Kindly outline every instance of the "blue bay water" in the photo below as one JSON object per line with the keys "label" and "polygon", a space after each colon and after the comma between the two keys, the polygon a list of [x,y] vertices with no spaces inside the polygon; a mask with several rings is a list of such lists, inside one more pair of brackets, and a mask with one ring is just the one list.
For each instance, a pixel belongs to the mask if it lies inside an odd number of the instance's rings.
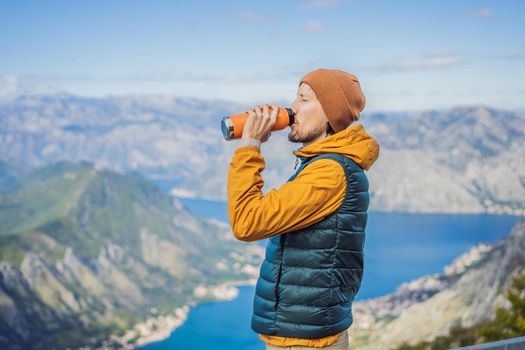
{"label": "blue bay water", "polygon": [[265,350],[264,344],[250,328],[252,301],[253,303],[254,286],[240,286],[239,291],[239,296],[234,300],[223,302],[214,302],[201,304],[190,311],[188,319],[182,326],[175,330],[170,337],[162,341],[149,344],[138,349],[145,350],[207,350],[217,349],[240,350]]}
{"label": "blue bay water", "polygon": [[[401,284],[424,275],[443,272],[444,267],[473,246],[482,243],[493,243],[504,237],[521,217],[505,215],[471,214],[419,214],[369,212],[365,250],[365,270],[361,288],[355,300],[381,296],[392,292]],[[230,301],[201,304],[191,310],[187,321],[166,340],[144,346],[142,350],[193,349],[211,349],[215,348],[236,350],[265,349],[264,345],[250,327],[254,287],[250,286],[239,287],[239,297]],[[214,218],[228,223],[226,203],[221,202],[193,199],[184,199],[183,203],[191,212],[199,216]],[[267,244],[267,240],[259,242],[264,248]]]}

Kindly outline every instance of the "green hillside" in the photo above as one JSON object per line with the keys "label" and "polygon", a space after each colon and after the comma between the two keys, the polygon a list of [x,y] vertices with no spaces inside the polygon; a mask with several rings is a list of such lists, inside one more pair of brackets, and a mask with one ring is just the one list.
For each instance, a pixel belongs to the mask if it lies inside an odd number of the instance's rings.
{"label": "green hillside", "polygon": [[168,314],[175,308],[196,300],[193,289],[199,285],[215,285],[225,281],[253,278],[241,268],[246,265],[254,267],[259,263],[260,255],[252,246],[234,240],[225,228],[193,216],[177,199],[169,196],[137,174],[124,175],[97,169],[87,162],[60,162],[31,172],[17,180],[19,185],[14,192],[0,197],[0,291],[0,348],[48,349],[53,347],[64,348],[83,345],[88,336],[99,342],[110,334],[119,334],[148,317],[153,308],[157,314]]}

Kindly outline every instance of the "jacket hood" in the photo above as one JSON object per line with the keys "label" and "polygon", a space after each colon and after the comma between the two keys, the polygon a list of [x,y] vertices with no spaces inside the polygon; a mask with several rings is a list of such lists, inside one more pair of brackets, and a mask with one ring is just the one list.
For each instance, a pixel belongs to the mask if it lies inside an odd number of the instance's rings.
{"label": "jacket hood", "polygon": [[334,153],[341,154],[351,159],[363,169],[368,170],[377,159],[379,155],[379,151],[380,147],[378,142],[366,132],[362,124],[356,124],[345,129],[335,134],[293,151],[293,154],[301,158],[310,158],[325,153]]}

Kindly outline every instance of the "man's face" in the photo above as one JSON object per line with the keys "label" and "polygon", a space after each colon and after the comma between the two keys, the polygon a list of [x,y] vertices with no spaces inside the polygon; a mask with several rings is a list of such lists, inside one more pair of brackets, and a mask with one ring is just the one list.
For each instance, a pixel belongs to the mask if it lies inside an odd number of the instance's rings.
{"label": "man's face", "polygon": [[295,122],[291,126],[291,131],[288,136],[289,142],[304,143],[309,143],[319,138],[324,135],[327,129],[328,120],[316,95],[312,88],[307,83],[302,83],[298,89],[296,98],[292,104],[291,108],[295,115]]}

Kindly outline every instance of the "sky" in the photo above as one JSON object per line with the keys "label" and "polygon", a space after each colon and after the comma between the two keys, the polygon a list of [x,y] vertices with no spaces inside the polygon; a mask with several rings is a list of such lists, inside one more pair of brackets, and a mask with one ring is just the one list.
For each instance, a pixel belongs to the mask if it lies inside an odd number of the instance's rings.
{"label": "sky", "polygon": [[250,0],[212,1],[136,1],[132,0],[112,1],[16,1],[0,0],[0,98],[10,98],[22,94],[68,93],[83,96],[133,95],[154,94],[235,101],[249,106],[262,103],[291,103],[295,97],[298,82],[303,75],[317,68],[339,69],[357,75],[368,103],[363,112],[424,110],[476,104],[508,110],[525,110],[525,0],[412,0],[354,0],[254,1]]}

